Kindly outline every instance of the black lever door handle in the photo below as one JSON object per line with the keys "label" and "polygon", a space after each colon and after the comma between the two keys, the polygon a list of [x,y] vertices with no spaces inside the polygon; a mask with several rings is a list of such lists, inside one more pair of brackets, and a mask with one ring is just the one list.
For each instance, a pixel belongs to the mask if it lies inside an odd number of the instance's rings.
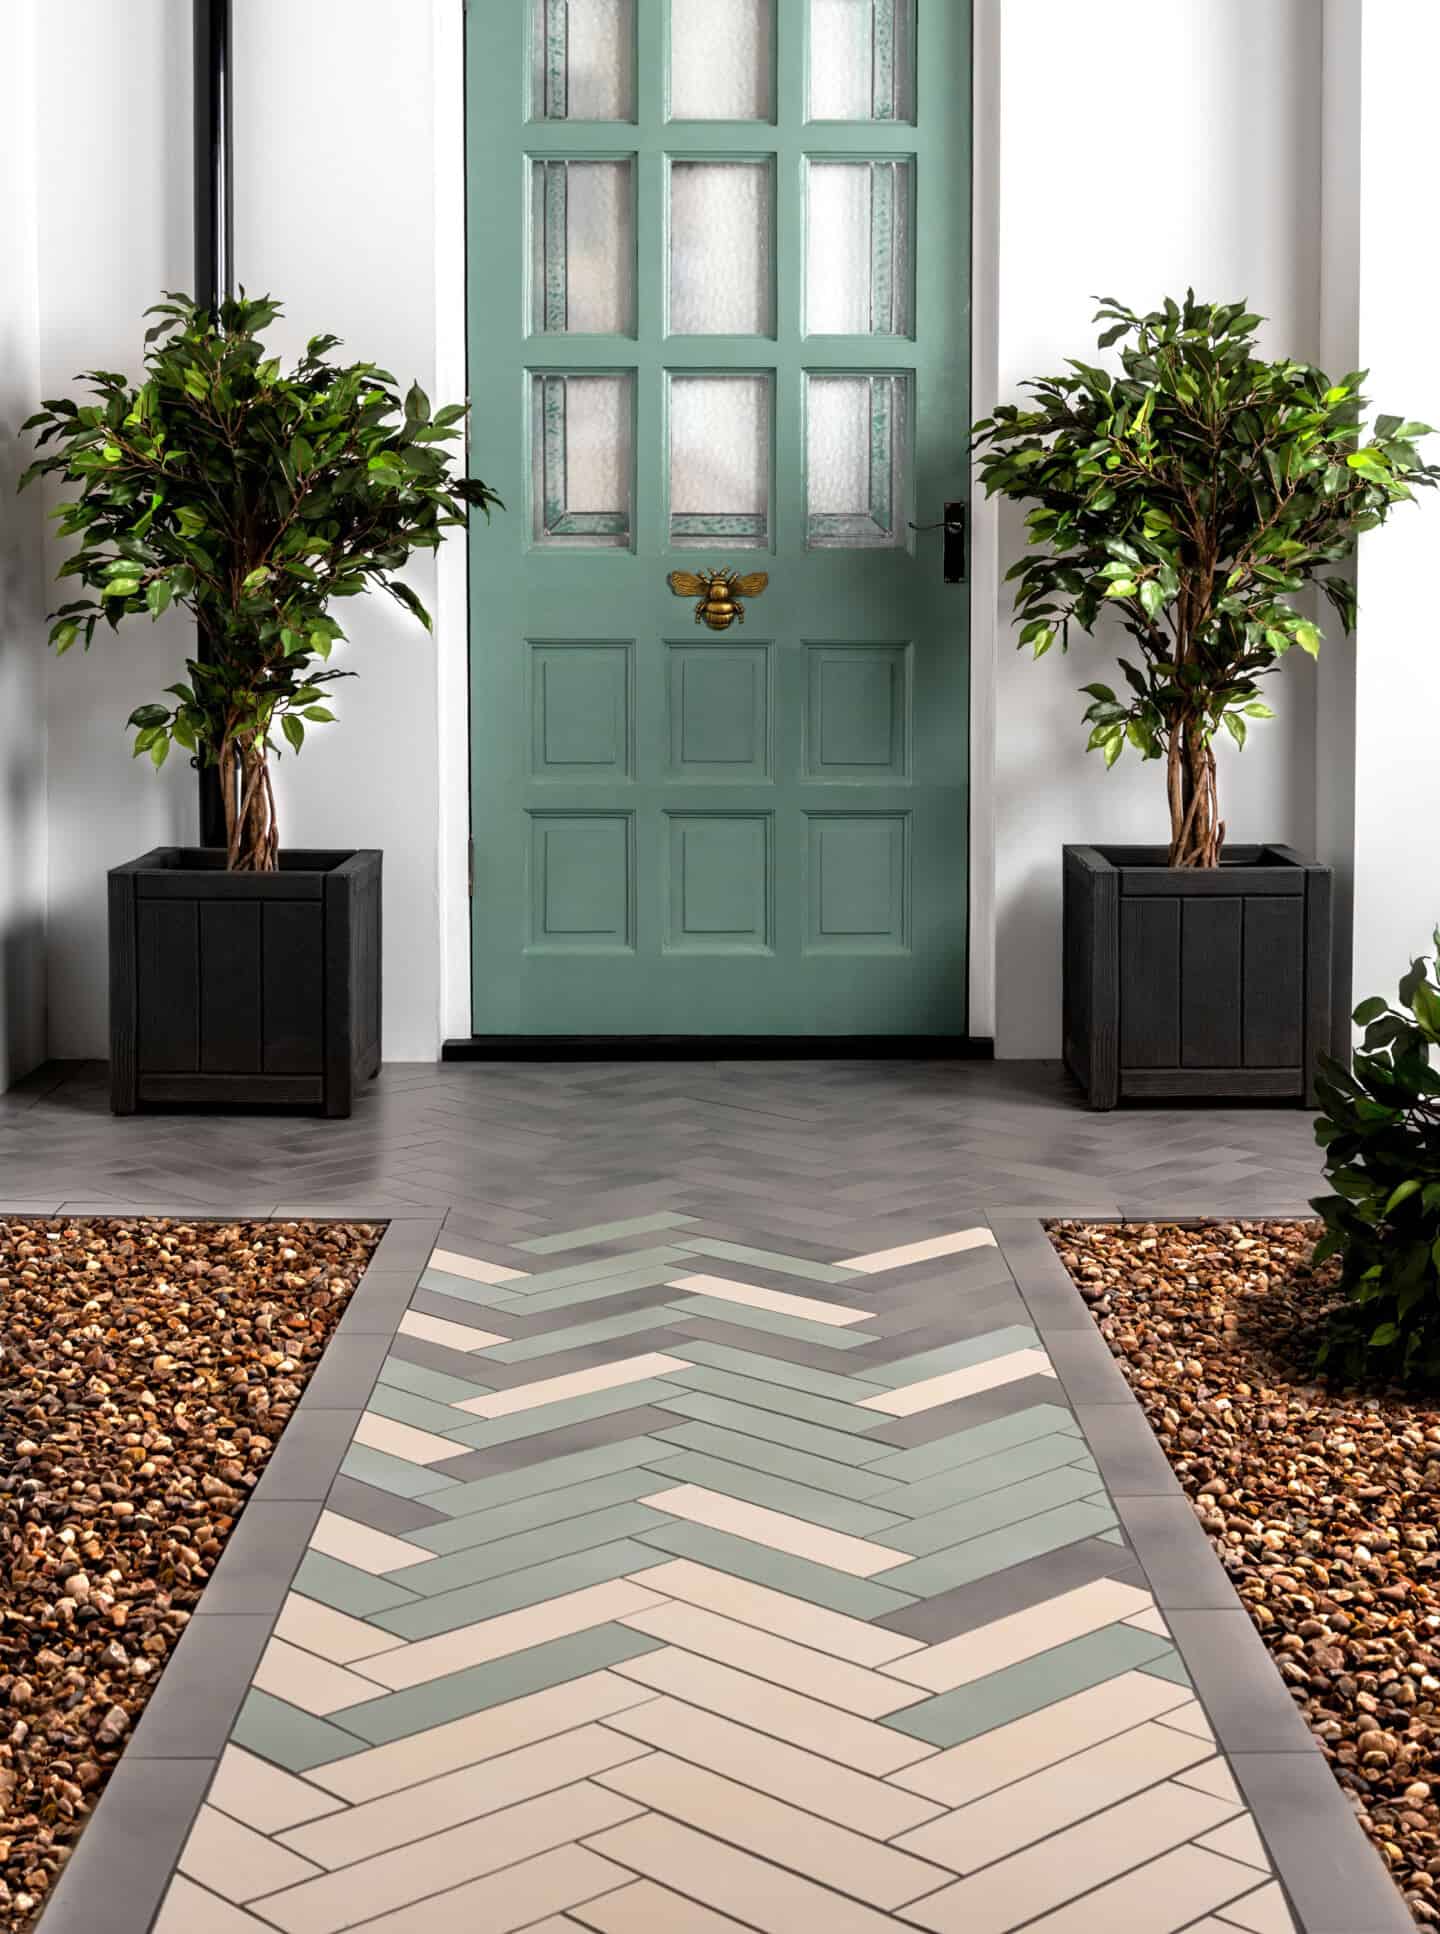
{"label": "black lever door handle", "polygon": [[944,582],[948,584],[964,583],[967,573],[966,536],[966,504],[962,501],[947,501],[944,506],[944,516],[938,522],[924,525],[911,522],[909,528],[918,532],[939,529],[944,533],[942,549],[942,573]]}

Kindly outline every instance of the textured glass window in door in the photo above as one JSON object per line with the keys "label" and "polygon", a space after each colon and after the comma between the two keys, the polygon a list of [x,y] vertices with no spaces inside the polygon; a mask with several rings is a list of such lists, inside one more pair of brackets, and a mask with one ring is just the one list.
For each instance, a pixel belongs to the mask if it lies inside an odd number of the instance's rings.
{"label": "textured glass window in door", "polygon": [[773,121],[774,106],[774,0],[671,0],[669,114],[675,120]]}
{"label": "textured glass window in door", "polygon": [[768,162],[676,160],[670,167],[669,329],[676,334],[770,335],[774,330],[772,236],[773,176]]}
{"label": "textured glass window in door", "polygon": [[904,546],[909,488],[909,380],[903,374],[811,374],[805,384],[806,452],[806,543],[809,548],[891,548]]}
{"label": "textured glass window in door", "polygon": [[532,329],[537,333],[632,334],[634,329],[635,265],[633,162],[629,160],[579,160],[537,159],[531,163]]}
{"label": "textured glass window in door", "polygon": [[631,541],[634,467],[633,375],[628,372],[578,373],[547,371],[532,374],[532,533],[535,543],[549,547],[628,547]]}
{"label": "textured glass window in door", "polygon": [[635,0],[533,0],[532,115],[535,119],[566,120],[629,121],[635,120]]}
{"label": "textured glass window in door", "polygon": [[754,548],[768,545],[771,453],[771,378],[766,374],[707,374],[672,374],[669,379],[669,535],[673,545]]}
{"label": "textured glass window in door", "polygon": [[810,161],[807,168],[806,235],[806,329],[808,334],[908,335],[912,332],[911,165],[908,161]]}
{"label": "textured glass window in door", "polygon": [[811,120],[868,121],[909,121],[914,119],[914,61],[913,0],[809,0],[808,113]]}

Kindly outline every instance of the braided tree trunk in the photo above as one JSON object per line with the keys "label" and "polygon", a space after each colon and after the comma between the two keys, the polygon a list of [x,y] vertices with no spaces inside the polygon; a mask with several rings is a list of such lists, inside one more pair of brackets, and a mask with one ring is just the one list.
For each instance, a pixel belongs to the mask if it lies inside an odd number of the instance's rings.
{"label": "braided tree trunk", "polygon": [[278,836],[267,749],[262,736],[227,738],[221,749],[220,776],[226,816],[228,870],[264,872],[278,870]]}
{"label": "braided tree trunk", "polygon": [[1171,839],[1168,862],[1171,867],[1212,868],[1219,866],[1226,828],[1219,818],[1214,747],[1204,736],[1199,719],[1187,717],[1176,722],[1171,731],[1168,766],[1168,787],[1171,822]]}

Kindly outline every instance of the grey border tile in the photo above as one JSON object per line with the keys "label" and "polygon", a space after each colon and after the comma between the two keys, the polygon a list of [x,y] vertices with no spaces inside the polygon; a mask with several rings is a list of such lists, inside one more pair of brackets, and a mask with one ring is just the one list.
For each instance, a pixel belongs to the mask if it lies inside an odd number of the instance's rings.
{"label": "grey border tile", "polygon": [[213,1772],[215,1762],[208,1758],[147,1759],[131,1748],[119,1762],[42,1912],[43,1934],[146,1934],[165,1892]]}
{"label": "grey border tile", "polygon": [[1351,1808],[1320,1755],[1236,1753],[1231,1762],[1242,1791],[1254,1813],[1307,1934],[1413,1934],[1415,1922],[1378,1855],[1359,1833]]}

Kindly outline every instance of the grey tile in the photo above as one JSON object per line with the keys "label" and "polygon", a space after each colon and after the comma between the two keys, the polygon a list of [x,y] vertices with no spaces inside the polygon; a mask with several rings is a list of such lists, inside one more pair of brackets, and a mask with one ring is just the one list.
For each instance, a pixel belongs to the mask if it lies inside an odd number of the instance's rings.
{"label": "grey tile", "polygon": [[1116,1510],[1162,1610],[1203,1609],[1229,1611],[1239,1608],[1238,1598],[1188,1500],[1182,1495],[1133,1495],[1116,1499]]}
{"label": "grey tile", "polygon": [[348,1410],[307,1406],[302,1396],[256,1486],[246,1512],[261,1502],[320,1500],[326,1496],[352,1435],[354,1419]]}
{"label": "grey tile", "polygon": [[304,1401],[307,1406],[341,1408],[356,1412],[363,1408],[386,1355],[389,1335],[359,1333],[351,1335],[334,1335],[326,1349],[306,1388]]}
{"label": "grey tile", "polygon": [[933,1645],[1107,1576],[1144,1589],[1146,1582],[1137,1562],[1099,1538],[1065,1545],[880,1617],[874,1622]]}
{"label": "grey tile", "polygon": [[1308,1728],[1244,1610],[1181,1610],[1165,1612],[1175,1641],[1222,1748],[1228,1753],[1309,1754],[1317,1750]]}
{"label": "grey tile", "polygon": [[218,1758],[269,1636],[273,1621],[270,1615],[228,1614],[193,1618],[182,1635],[137,1726],[130,1750],[146,1758]]}
{"label": "grey tile", "polygon": [[1076,1416],[1110,1493],[1116,1498],[1150,1496],[1170,1498],[1183,1497],[1182,1490],[1138,1402],[1129,1392],[1121,1403],[1076,1406]]}
{"label": "grey tile", "polygon": [[329,1509],[400,1538],[421,1529],[449,1522],[443,1513],[420,1500],[403,1498],[341,1473],[336,1477],[326,1500]]}
{"label": "grey tile", "polygon": [[[674,1424],[674,1413],[652,1406],[640,1405],[556,1428],[543,1435],[515,1436],[447,1461],[446,1470],[462,1485],[505,1473],[516,1472],[595,1449],[642,1440]],[[431,1499],[441,1510],[448,1510],[455,1501],[449,1493]],[[657,1445],[654,1450],[657,1460],[663,1451]]]}
{"label": "grey tile", "polygon": [[241,1613],[276,1616],[295,1571],[304,1554],[321,1509],[320,1500],[272,1501],[253,1499],[242,1512],[198,1604],[196,1619]]}
{"label": "grey tile", "polygon": [[929,1445],[993,1421],[997,1421],[1042,1406],[1058,1406],[1064,1403],[1064,1393],[1054,1377],[1037,1374],[907,1417],[888,1419],[872,1433],[874,1439],[901,1450]]}
{"label": "grey tile", "polygon": [[41,1924],[47,1934],[147,1934],[214,1769],[212,1758],[144,1759],[132,1748],[121,1758],[44,1908]]}
{"label": "grey tile", "polygon": [[1318,1749],[1305,1754],[1238,1752],[1230,1762],[1306,1934],[1413,1934],[1414,1922],[1387,1870],[1362,1832],[1349,1805]]}
{"label": "grey tile", "polygon": [[1129,1396],[1129,1390],[1121,1370],[1104,1339],[1091,1322],[1083,1329],[1054,1329],[1037,1319],[1042,1342],[1071,1404],[1119,1403]]}

